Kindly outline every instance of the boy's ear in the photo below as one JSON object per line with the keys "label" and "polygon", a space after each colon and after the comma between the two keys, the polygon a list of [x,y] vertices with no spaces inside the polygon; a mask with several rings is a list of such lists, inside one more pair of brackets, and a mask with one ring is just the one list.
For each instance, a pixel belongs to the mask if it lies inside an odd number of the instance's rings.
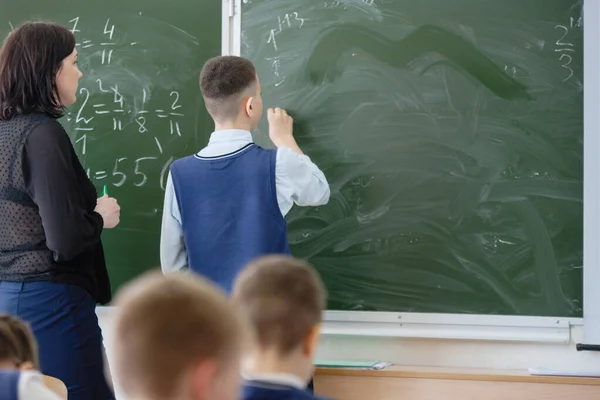
{"label": "boy's ear", "polygon": [[255,97],[251,96],[253,97],[247,97],[245,100],[244,105],[244,109],[247,116],[250,117],[253,115],[253,111]]}
{"label": "boy's ear", "polygon": [[194,394],[194,398],[211,398],[211,392],[212,388],[211,386],[217,376],[218,368],[216,360],[205,360],[193,367],[189,378],[191,387],[185,388],[186,391],[190,391]]}
{"label": "boy's ear", "polygon": [[317,324],[312,328],[306,336],[304,340],[303,347],[303,354],[307,357],[313,359],[317,349],[321,331],[321,324]]}

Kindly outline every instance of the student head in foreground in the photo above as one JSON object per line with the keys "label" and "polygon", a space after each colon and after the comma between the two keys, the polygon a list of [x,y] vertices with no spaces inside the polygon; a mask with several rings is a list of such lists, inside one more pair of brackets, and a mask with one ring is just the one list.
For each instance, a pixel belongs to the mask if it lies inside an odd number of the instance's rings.
{"label": "student head in foreground", "polygon": [[246,379],[243,395],[244,400],[264,399],[309,399],[314,398],[305,388],[313,373],[313,360],[319,339],[322,317],[326,299],[326,291],[316,271],[305,262],[283,255],[270,255],[255,260],[242,270],[235,283],[232,295],[233,302],[240,314],[245,316],[252,327],[254,335],[253,347],[244,362],[243,372]]}
{"label": "student head in foreground", "polygon": [[67,388],[60,380],[42,375],[39,371],[39,362],[37,342],[28,324],[13,316],[6,314],[0,314],[0,399],[15,400],[52,400],[67,399]]}
{"label": "student head in foreground", "polygon": [[157,272],[150,272],[132,282],[120,290],[116,298],[117,311],[115,333],[114,365],[115,379],[129,399],[136,400],[238,400],[240,385],[240,359],[242,340],[242,327],[235,311],[223,292],[202,278],[191,275],[176,274],[166,277]]}

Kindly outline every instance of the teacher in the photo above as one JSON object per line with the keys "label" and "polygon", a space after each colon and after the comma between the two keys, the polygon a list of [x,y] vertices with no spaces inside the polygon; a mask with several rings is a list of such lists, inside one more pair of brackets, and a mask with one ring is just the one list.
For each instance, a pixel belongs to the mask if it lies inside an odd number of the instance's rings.
{"label": "teacher", "polygon": [[112,297],[101,241],[102,228],[114,228],[119,222],[120,210],[116,200],[107,196],[97,199],[96,191],[80,163],[67,134],[57,119],[62,116],[64,107],[75,104],[79,80],[83,74],[78,70],[74,35],[64,27],[49,23],[33,22],[23,24],[8,35],[0,51],[0,310],[16,316],[30,323],[38,342],[41,372],[62,380],[69,390],[69,399],[115,399],[104,375],[104,353],[101,332],[95,312],[96,303],[106,304]]}

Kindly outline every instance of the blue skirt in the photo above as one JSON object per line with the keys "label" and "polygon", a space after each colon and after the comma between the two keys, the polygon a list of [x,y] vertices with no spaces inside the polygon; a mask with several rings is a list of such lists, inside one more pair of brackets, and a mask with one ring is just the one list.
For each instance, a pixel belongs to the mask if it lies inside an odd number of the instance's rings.
{"label": "blue skirt", "polygon": [[48,282],[32,282],[24,283],[0,281],[0,311],[16,316],[30,324],[38,342],[41,373],[61,379],[68,388],[69,400],[111,400],[116,399],[107,382],[105,374],[104,351],[101,331],[95,311],[95,301],[87,291],[77,286]]}

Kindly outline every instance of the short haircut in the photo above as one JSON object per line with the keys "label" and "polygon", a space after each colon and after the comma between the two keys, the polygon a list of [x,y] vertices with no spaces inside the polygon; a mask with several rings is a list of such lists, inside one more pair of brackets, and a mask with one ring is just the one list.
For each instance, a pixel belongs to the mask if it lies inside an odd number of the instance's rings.
{"label": "short haircut", "polygon": [[251,61],[241,57],[233,56],[220,56],[208,60],[205,64],[200,75],[200,87],[207,110],[214,120],[221,122],[234,119],[239,112],[244,92],[251,88],[255,87],[257,80],[255,68]]}
{"label": "short haircut", "polygon": [[311,330],[321,322],[326,300],[326,291],[316,271],[306,262],[283,255],[270,255],[256,259],[241,271],[235,283],[232,296],[234,303],[240,312],[254,328],[257,344],[264,349],[274,349],[284,356],[298,348]]}
{"label": "short haircut", "polygon": [[11,362],[18,366],[29,361],[34,368],[39,370],[38,344],[29,325],[20,319],[5,313],[0,314],[0,362]]}
{"label": "short haircut", "polygon": [[204,361],[214,360],[221,366],[227,367],[238,366],[232,362],[241,352],[243,330],[236,312],[224,293],[200,276],[179,274],[164,276],[157,270],[144,274],[120,289],[116,296],[117,311],[115,333],[114,371],[127,396],[142,396],[165,399],[174,397],[183,379],[191,369]]}
{"label": "short haircut", "polygon": [[58,97],[56,87],[56,77],[62,65],[62,61],[72,53],[76,44],[74,35],[66,28],[60,25],[46,22],[28,22],[18,27],[7,36],[0,50],[0,120],[8,120],[17,115],[32,113],[36,112],[45,113],[55,118],[63,117],[63,108]]}

